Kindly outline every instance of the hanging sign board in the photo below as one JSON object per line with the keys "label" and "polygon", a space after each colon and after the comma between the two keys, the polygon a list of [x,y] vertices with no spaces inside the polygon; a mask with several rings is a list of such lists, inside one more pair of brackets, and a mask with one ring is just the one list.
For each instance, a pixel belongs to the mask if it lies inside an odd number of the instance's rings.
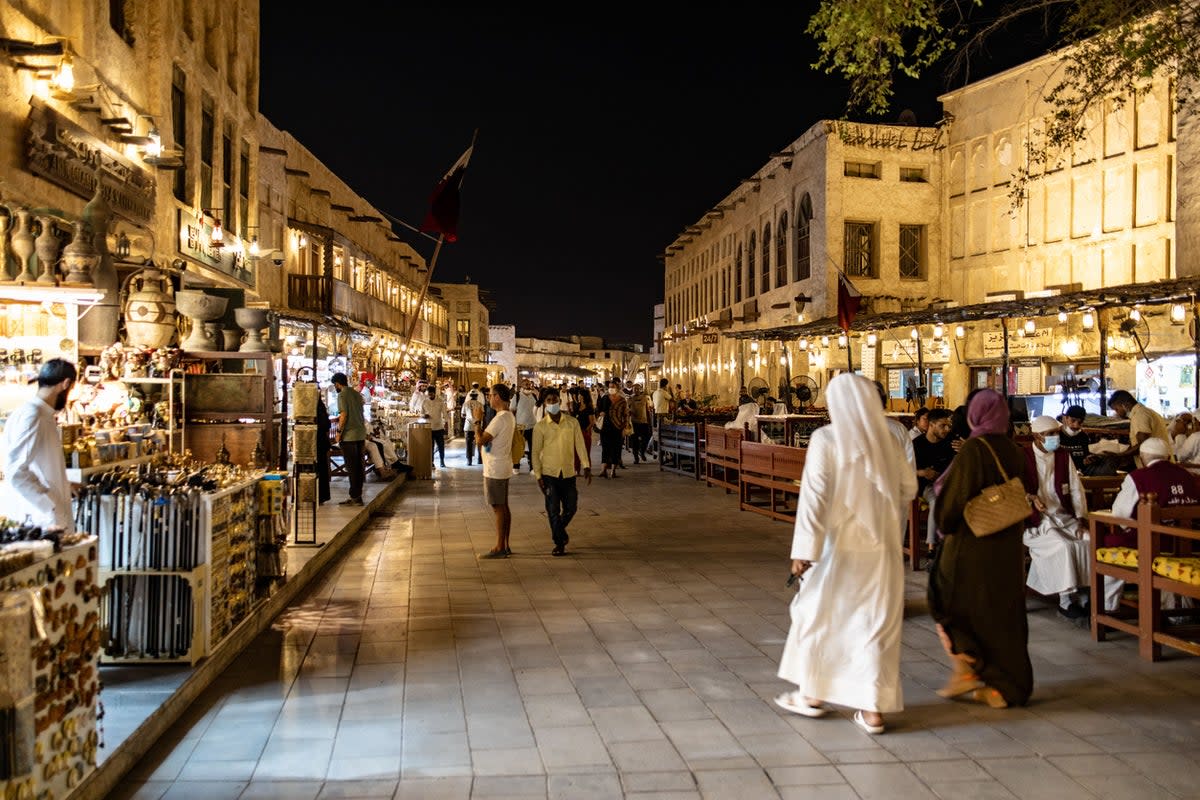
{"label": "hanging sign board", "polygon": [[701,344],[718,344],[720,340],[720,334],[715,332],[712,333],[706,332],[701,334]]}
{"label": "hanging sign board", "polygon": [[[1046,357],[1052,355],[1053,333],[1052,328],[1037,328],[1034,333],[1022,336],[1014,331],[1009,332],[1009,358],[1019,356],[1035,356]],[[1003,356],[1004,350],[1004,335],[1002,331],[989,331],[984,334],[983,350],[985,358],[998,358]]]}
{"label": "hanging sign board", "polygon": [[[915,365],[917,361],[916,341],[910,338],[901,340],[891,339],[880,341],[879,346],[881,350],[881,363],[885,365]],[[923,361],[927,366],[948,363],[950,347],[946,340],[921,339]]]}

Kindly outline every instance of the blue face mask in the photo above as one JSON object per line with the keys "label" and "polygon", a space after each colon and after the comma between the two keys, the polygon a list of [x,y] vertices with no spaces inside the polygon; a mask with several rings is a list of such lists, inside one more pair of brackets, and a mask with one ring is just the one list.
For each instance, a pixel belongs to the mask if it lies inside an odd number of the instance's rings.
{"label": "blue face mask", "polygon": [[557,415],[561,409],[561,405],[556,403],[557,404],[546,404],[545,408],[546,412],[552,415]]}
{"label": "blue face mask", "polygon": [[1059,435],[1049,435],[1044,438],[1042,445],[1047,452],[1052,452],[1058,449],[1060,443],[1060,439]]}

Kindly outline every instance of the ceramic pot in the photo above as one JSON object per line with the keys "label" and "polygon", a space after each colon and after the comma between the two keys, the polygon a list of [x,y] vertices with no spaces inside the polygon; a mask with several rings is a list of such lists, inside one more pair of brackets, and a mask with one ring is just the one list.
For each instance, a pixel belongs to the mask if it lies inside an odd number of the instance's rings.
{"label": "ceramic pot", "polygon": [[86,232],[84,222],[81,220],[74,223],[74,235],[72,241],[64,248],[62,256],[63,264],[67,272],[64,283],[80,285],[91,285],[91,272],[99,258],[99,254],[95,250]]}
{"label": "ceramic pot", "polygon": [[35,243],[35,249],[41,274],[36,281],[41,284],[53,285],[57,283],[56,272],[56,266],[58,258],[59,243],[54,231],[54,224],[52,218],[43,215],[39,219],[41,226],[41,232]]}
{"label": "ceramic pot", "polygon": [[160,348],[168,346],[176,331],[176,305],[170,278],[157,269],[147,268],[136,273],[130,278],[124,310],[127,343],[132,346],[147,348]]}
{"label": "ceramic pot", "polygon": [[14,279],[19,282],[35,282],[37,277],[30,268],[30,258],[35,250],[34,237],[30,228],[30,215],[28,209],[17,209],[17,226],[11,237],[11,248],[17,263],[17,274]]}

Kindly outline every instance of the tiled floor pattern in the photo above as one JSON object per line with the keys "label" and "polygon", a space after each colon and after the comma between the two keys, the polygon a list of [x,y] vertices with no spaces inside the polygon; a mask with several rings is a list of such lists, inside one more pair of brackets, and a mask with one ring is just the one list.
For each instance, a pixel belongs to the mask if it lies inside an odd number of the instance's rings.
{"label": "tiled floor pattern", "polygon": [[952,800],[1200,797],[1200,660],[1177,655],[1155,665],[1139,661],[1128,637],[1101,643],[1031,601],[1031,646],[1038,685],[1030,707],[1000,711],[942,700],[932,692],[946,677],[941,651],[923,606],[923,574],[910,574],[903,665],[907,709],[889,720],[890,732],[873,738],[857,730],[844,711],[817,721],[784,714],[770,700],[787,686],[774,676],[787,623],[788,526],[737,510],[735,497],[649,465],[631,466],[618,478],[583,486],[568,558],[555,558],[536,486],[526,471],[512,480],[513,558],[479,561],[494,541],[491,513],[482,502],[479,467],[468,468],[457,449],[435,481],[411,481],[388,516],[377,517],[341,561],[239,659],[123,782],[119,798],[416,798],[442,800],[477,798],[734,798],[947,798]]}

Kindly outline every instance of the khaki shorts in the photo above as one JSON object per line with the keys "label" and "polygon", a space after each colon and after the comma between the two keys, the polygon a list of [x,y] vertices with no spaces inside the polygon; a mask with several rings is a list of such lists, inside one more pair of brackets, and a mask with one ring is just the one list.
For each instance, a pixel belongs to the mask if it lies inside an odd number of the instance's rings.
{"label": "khaki shorts", "polygon": [[486,503],[491,506],[507,506],[508,502],[508,494],[509,478],[497,479],[484,477],[484,491]]}

